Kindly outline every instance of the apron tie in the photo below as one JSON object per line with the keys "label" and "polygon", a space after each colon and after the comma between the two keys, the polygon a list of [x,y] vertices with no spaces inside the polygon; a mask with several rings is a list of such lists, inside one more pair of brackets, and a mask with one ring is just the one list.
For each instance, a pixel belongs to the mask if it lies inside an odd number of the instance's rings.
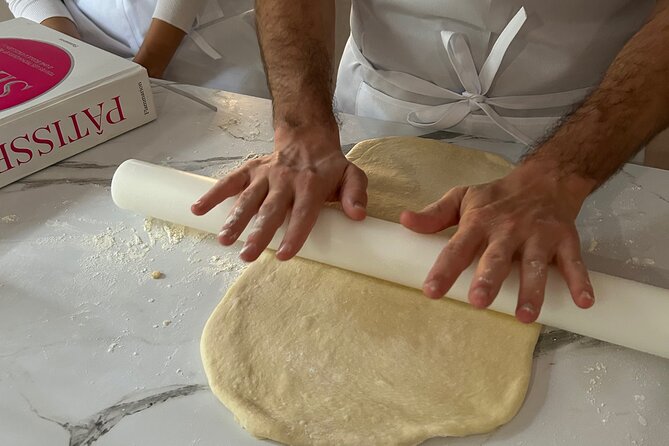
{"label": "apron tie", "polygon": [[507,49],[524,24],[527,18],[526,10],[522,6],[500,34],[478,74],[469,46],[463,34],[446,31],[441,32],[442,42],[450,60],[465,91],[460,93],[461,99],[457,102],[409,113],[407,119],[413,126],[428,128],[440,127],[447,123],[451,127],[457,124],[472,112],[479,110],[483,111],[492,121],[517,140],[527,145],[533,144],[533,140],[494,111],[487,103],[487,94],[497,73]]}
{"label": "apron tie", "polygon": [[193,41],[197,47],[213,60],[220,60],[222,56],[202,35],[199,31],[204,29],[216,23],[225,18],[225,15],[218,1],[207,1],[204,8],[197,16],[196,19],[196,24],[192,30],[188,33],[188,37]]}
{"label": "apron tie", "polygon": [[447,31],[441,31],[442,43],[457,76],[463,88],[461,92],[452,91],[420,78],[403,72],[376,69],[362,53],[359,47],[355,42],[351,45],[353,52],[365,71],[369,80],[379,79],[409,93],[447,100],[444,104],[434,106],[419,104],[412,104],[413,111],[407,114],[407,122],[416,127],[437,130],[447,129],[456,125],[472,113],[480,110],[495,124],[518,141],[528,145],[534,144],[533,140],[496,112],[492,106],[518,110],[537,109],[567,106],[573,105],[583,99],[592,88],[585,88],[564,92],[523,96],[491,97],[487,96],[507,50],[527,19],[526,11],[522,6],[499,36],[479,72],[477,72],[470,48],[464,34]]}

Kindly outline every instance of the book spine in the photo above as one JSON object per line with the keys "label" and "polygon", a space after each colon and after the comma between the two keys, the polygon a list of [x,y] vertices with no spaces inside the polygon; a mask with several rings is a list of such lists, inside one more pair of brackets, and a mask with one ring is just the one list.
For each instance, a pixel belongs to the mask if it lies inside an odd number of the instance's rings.
{"label": "book spine", "polygon": [[40,170],[95,146],[155,119],[156,113],[148,76],[143,68],[138,66],[136,70],[132,70],[123,75],[92,87],[35,112],[4,124],[0,128],[0,188]]}

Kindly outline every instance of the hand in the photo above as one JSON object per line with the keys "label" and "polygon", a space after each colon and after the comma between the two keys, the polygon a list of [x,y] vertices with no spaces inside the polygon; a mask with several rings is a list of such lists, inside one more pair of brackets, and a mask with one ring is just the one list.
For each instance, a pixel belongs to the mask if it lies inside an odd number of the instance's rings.
{"label": "hand", "polygon": [[440,254],[425,280],[424,293],[431,298],[440,298],[447,293],[458,277],[474,260],[477,255],[482,252],[468,296],[470,303],[480,309],[490,305],[498,293],[503,282],[510,273],[513,259],[520,259],[520,290],[515,314],[518,320],[529,324],[537,319],[543,302],[549,264],[555,260],[576,305],[582,308],[590,308],[594,302],[593,290],[581,257],[579,240],[574,221],[585,198],[592,189],[590,182],[579,178],[561,178],[550,173],[545,166],[535,163],[527,163],[517,168],[506,177],[486,184],[451,189],[443,198],[417,213],[406,211],[401,215],[401,224],[418,233],[434,233],[458,224],[457,231]]}
{"label": "hand", "polygon": [[355,220],[363,220],[366,215],[367,193],[367,179],[363,171],[348,161],[340,150],[338,129],[324,128],[278,129],[275,134],[275,150],[272,154],[251,160],[222,179],[192,206],[192,212],[197,215],[203,215],[227,198],[239,194],[234,206],[218,237],[220,243],[227,246],[233,244],[248,224],[252,217],[257,214],[254,225],[239,256],[245,261],[254,261],[268,245],[279,227],[289,218],[287,230],[277,253],[278,260],[287,260],[293,257],[303,245],[315,223],[325,201],[340,201],[346,215]]}

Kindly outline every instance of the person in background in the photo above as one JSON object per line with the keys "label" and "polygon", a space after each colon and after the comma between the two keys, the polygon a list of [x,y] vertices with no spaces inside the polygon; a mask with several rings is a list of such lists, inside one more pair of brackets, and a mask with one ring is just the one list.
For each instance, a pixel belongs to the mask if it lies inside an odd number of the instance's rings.
{"label": "person in background", "polygon": [[151,77],[263,97],[269,97],[255,31],[255,18],[253,12],[253,0],[136,0],[129,2],[103,0],[6,0],[11,12],[17,17],[23,17],[45,25],[125,58],[131,58],[145,67]]}

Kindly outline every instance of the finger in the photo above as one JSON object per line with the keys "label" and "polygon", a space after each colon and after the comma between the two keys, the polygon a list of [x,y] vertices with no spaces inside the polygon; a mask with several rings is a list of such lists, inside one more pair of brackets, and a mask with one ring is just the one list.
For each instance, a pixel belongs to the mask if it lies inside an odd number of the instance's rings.
{"label": "finger", "polygon": [[419,233],[435,233],[457,224],[459,220],[461,203],[467,189],[463,187],[456,187],[447,192],[441,199],[425,208],[421,212],[405,211],[400,215],[400,223],[407,228]]}
{"label": "finger", "polygon": [[441,252],[426,279],[423,290],[427,296],[435,299],[443,297],[455,282],[464,269],[466,269],[472,262],[482,243],[482,233],[474,229],[460,228],[449,241]]}
{"label": "finger", "polygon": [[244,170],[238,170],[231,173],[224,178],[220,180],[190,207],[192,213],[199,216],[207,213],[216,206],[228,198],[238,194],[248,185],[249,179],[248,173]]}
{"label": "finger", "polygon": [[244,246],[240,252],[240,258],[247,262],[255,261],[268,246],[275,234],[277,230],[284,222],[292,199],[292,195],[289,191],[282,189],[273,189],[267,196],[259,210]]}
{"label": "finger", "polygon": [[484,252],[480,259],[473,279],[470,288],[468,296],[470,304],[478,308],[485,308],[489,306],[497,295],[503,282],[508,276],[511,270],[514,253],[518,247],[509,239],[499,239],[501,240],[491,242]]}
{"label": "finger", "polygon": [[553,257],[553,247],[548,245],[537,238],[532,238],[527,241],[523,250],[520,265],[520,283],[517,306],[515,314],[518,320],[525,323],[530,323],[535,321],[539,314],[544,301],[547,278],[549,260]]}
{"label": "finger", "polygon": [[366,174],[359,168],[353,164],[349,164],[344,173],[340,194],[340,200],[345,214],[350,218],[354,220],[360,220],[364,219],[366,215],[367,198],[367,190],[368,180]]}
{"label": "finger", "polygon": [[252,184],[240,194],[229,214],[217,238],[222,245],[229,246],[235,242],[244,230],[253,216],[257,213],[260,206],[267,196],[268,186],[267,181],[262,180]]}
{"label": "finger", "polygon": [[317,194],[303,192],[296,197],[290,216],[289,223],[285,235],[277,253],[277,258],[282,261],[287,260],[295,256],[303,246],[315,224],[324,202],[324,198]]}
{"label": "finger", "polygon": [[587,270],[581,257],[580,244],[577,234],[575,232],[562,240],[558,246],[557,253],[557,261],[558,267],[570,291],[574,303],[581,308],[590,308],[594,303],[594,294]]}

